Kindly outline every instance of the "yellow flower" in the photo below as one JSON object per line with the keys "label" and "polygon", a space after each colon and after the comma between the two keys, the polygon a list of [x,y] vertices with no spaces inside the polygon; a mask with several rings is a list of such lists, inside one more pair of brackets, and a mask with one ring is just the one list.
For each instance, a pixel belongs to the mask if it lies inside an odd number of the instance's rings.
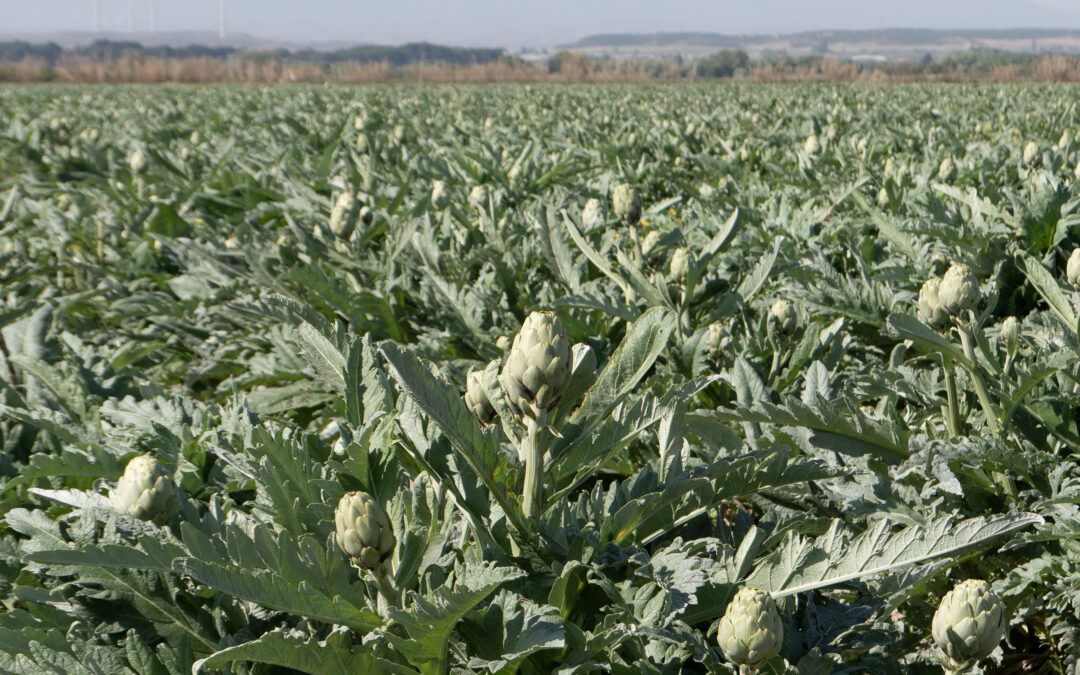
{"label": "yellow flower", "polygon": [[651,224],[647,221],[642,219],[641,224],[643,227],[647,227]]}

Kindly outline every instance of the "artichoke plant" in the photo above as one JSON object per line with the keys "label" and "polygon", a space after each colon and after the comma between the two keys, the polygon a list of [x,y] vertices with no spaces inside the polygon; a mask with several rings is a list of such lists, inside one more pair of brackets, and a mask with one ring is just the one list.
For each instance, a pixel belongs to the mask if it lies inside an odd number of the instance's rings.
{"label": "artichoke plant", "polygon": [[924,322],[936,328],[944,327],[948,320],[948,313],[942,308],[939,296],[939,291],[941,282],[941,278],[932,278],[925,282],[920,289],[918,297],[918,316]]}
{"label": "artichoke plant", "polygon": [[938,290],[938,297],[942,309],[950,315],[956,317],[963,311],[973,309],[981,299],[981,293],[977,278],[968,266],[962,263],[952,265],[941,280]]}
{"label": "artichoke plant", "polygon": [[642,202],[640,196],[635,189],[628,184],[624,183],[615,187],[612,194],[612,203],[614,215],[627,225],[635,225],[640,221],[642,214]]}
{"label": "artichoke plant", "polygon": [[1066,274],[1066,278],[1069,284],[1076,288],[1080,288],[1080,248],[1074,249],[1067,262]]}
{"label": "artichoke plant", "polygon": [[465,401],[467,406],[477,417],[483,425],[489,424],[495,417],[496,411],[489,397],[483,381],[483,371],[470,371],[466,378],[466,384]]}
{"label": "artichoke plant", "polygon": [[134,517],[162,526],[171,521],[178,512],[180,504],[180,492],[163,465],[151,455],[144,455],[133,458],[128,463],[123,474],[110,494],[110,501],[114,507]]}
{"label": "artichoke plant", "polygon": [[782,647],[784,631],[780,614],[772,597],[764,590],[748,587],[740,590],[731,602],[719,624],[717,637],[719,645],[728,660],[752,672],[777,655]]}
{"label": "artichoke plant", "polygon": [[343,551],[362,567],[373,570],[380,568],[392,554],[396,545],[396,540],[388,515],[373,497],[365,492],[355,491],[347,493],[340,499],[335,511],[335,522],[337,542]]}
{"label": "artichoke plant", "polygon": [[1006,623],[1004,603],[992,590],[989,584],[984,580],[969,579],[959,584],[944,596],[932,622],[932,636],[940,652],[943,664],[949,672],[958,672],[966,669],[990,655],[1004,636]]}

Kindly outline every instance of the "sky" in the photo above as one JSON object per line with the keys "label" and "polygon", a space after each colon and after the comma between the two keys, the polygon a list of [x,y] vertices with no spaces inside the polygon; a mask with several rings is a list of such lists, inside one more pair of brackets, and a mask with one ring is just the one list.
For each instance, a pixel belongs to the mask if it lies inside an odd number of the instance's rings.
{"label": "sky", "polygon": [[[479,0],[226,0],[228,31],[301,43],[344,42],[385,44],[424,40],[446,44],[516,48],[555,46],[595,33],[680,31],[713,32],[732,34],[794,32],[808,30],[908,27],[929,28],[1080,28],[1080,0],[752,0]],[[94,0],[0,0],[0,35],[86,30],[93,28]],[[217,30],[218,0],[156,0],[159,31]],[[135,30],[149,30],[151,0],[102,0],[102,28],[108,31],[127,30],[129,1],[134,10]]]}

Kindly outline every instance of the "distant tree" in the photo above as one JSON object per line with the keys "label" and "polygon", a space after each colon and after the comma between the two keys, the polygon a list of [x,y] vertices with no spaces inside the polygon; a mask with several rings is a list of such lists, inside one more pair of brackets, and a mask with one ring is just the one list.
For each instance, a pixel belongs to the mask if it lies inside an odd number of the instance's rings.
{"label": "distant tree", "polygon": [[694,72],[697,77],[706,78],[728,78],[734,76],[737,70],[746,68],[749,64],[749,57],[747,53],[741,50],[726,49],[706,56],[698,60],[695,65]]}

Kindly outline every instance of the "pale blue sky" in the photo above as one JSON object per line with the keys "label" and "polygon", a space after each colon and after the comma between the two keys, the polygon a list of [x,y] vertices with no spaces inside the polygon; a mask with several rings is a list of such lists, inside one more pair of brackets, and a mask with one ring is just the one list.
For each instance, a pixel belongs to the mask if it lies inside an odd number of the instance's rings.
{"label": "pale blue sky", "polygon": [[[483,46],[549,46],[599,32],[705,31],[727,33],[765,33],[825,29],[854,29],[896,27],[961,28],[1080,27],[1080,0],[542,0],[400,0],[378,1],[342,0],[227,0],[229,31],[301,42],[334,41],[394,43],[415,40]],[[91,29],[93,24],[94,0],[0,0],[0,35]],[[158,30],[217,30],[218,0],[158,0]],[[125,31],[128,23],[128,0],[101,0],[104,30]],[[133,0],[136,30],[149,28],[149,0]]]}

